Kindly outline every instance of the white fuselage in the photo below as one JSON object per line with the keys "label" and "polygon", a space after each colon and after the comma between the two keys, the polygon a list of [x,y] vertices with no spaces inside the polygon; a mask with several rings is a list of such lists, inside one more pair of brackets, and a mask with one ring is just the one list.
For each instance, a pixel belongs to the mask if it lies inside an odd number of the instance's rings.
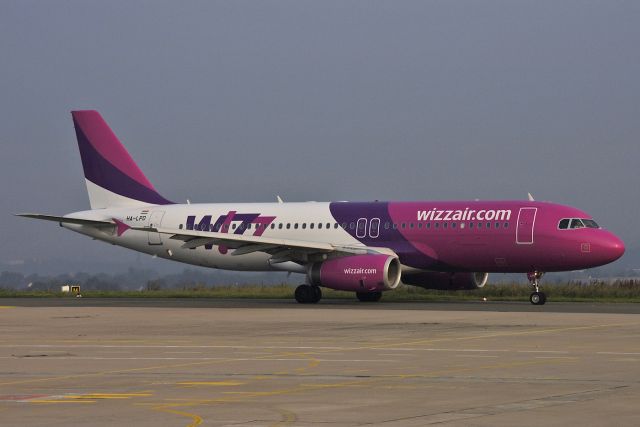
{"label": "white fuselage", "polygon": [[[146,227],[180,229],[189,229],[189,216],[193,217],[192,226],[196,229],[203,218],[210,216],[210,228],[215,226],[216,221],[232,213],[234,217],[224,226],[219,227],[219,232],[253,235],[258,232],[261,236],[311,242],[330,242],[337,245],[364,246],[340,227],[336,223],[329,210],[329,202],[304,202],[302,203],[244,203],[222,204],[183,204],[129,208],[102,209],[72,213],[69,217],[108,221],[116,218],[131,227]],[[213,268],[250,271],[302,271],[290,268],[293,263],[273,264],[269,262],[271,255],[263,252],[255,252],[243,255],[233,255],[233,250],[226,251],[223,246],[201,247],[194,249],[181,248],[184,242],[159,233],[136,230],[128,230],[120,236],[113,230],[106,229],[102,231],[92,227],[74,224],[62,224],[66,228],[90,236],[96,239],[152,255],[185,263]],[[249,214],[259,214],[259,218],[268,218],[262,230],[256,228],[256,224],[243,223],[242,216]]]}

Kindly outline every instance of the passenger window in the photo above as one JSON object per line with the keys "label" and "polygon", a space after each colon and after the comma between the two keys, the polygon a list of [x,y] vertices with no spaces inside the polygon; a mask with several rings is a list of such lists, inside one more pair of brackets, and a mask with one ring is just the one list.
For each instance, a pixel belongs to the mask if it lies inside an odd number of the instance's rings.
{"label": "passenger window", "polygon": [[[338,223],[334,223],[334,229],[337,229],[339,227]],[[329,224],[327,224],[327,228],[329,228]]]}
{"label": "passenger window", "polygon": [[561,219],[558,226],[559,229],[567,229],[569,225],[570,221],[570,219]]}
{"label": "passenger window", "polygon": [[397,224],[395,223],[394,222],[392,227],[395,231],[397,228]]}
{"label": "passenger window", "polygon": [[474,224],[475,223],[470,222],[469,224],[469,228],[473,228]]}
{"label": "passenger window", "polygon": [[414,223],[410,223],[409,225],[412,230],[414,227]]}
{"label": "passenger window", "polygon": [[439,224],[437,221],[435,224],[434,222],[434,227],[437,228],[439,228]]}
{"label": "passenger window", "polygon": [[302,223],[302,229],[306,229],[306,223]]}
{"label": "passenger window", "polygon": [[179,229],[183,229],[183,224],[180,224],[179,227]]}
{"label": "passenger window", "polygon": [[452,228],[456,228],[456,223],[452,223],[451,226]]}
{"label": "passenger window", "polygon": [[[318,223],[318,229],[322,229],[322,223]],[[313,228],[313,223],[312,226],[311,228]]]}
{"label": "passenger window", "polygon": [[270,226],[271,229],[275,229],[275,223],[272,223]]}
{"label": "passenger window", "polygon": [[581,220],[579,219],[572,219],[570,228],[573,229],[583,228],[585,227]]}
{"label": "passenger window", "polygon": [[384,225],[384,229],[387,230],[390,228],[390,224],[389,222],[385,222]]}
{"label": "passenger window", "polygon": [[443,223],[443,228],[448,228],[448,223],[446,222]]}
{"label": "passenger window", "polygon": [[353,230],[355,227],[355,223],[351,222],[349,225],[349,229]]}
{"label": "passenger window", "polygon": [[486,228],[491,228],[491,223],[489,222],[486,223]]}
{"label": "passenger window", "polygon": [[418,229],[422,229],[422,223],[418,223]]}
{"label": "passenger window", "polygon": [[403,222],[401,225],[402,229],[405,229],[406,227],[406,223]]}
{"label": "passenger window", "polygon": [[509,227],[509,223],[507,222],[505,223],[504,224],[504,228],[508,228]]}
{"label": "passenger window", "polygon": [[426,224],[426,228],[429,229],[431,228],[431,223],[430,222]]}
{"label": "passenger window", "polygon": [[291,228],[291,224],[289,223],[287,223],[286,228],[286,229],[290,229]]}
{"label": "passenger window", "polygon": [[298,223],[294,223],[294,229],[298,229]]}
{"label": "passenger window", "polygon": [[236,228],[236,224],[233,224],[232,227],[233,230],[237,229]]}

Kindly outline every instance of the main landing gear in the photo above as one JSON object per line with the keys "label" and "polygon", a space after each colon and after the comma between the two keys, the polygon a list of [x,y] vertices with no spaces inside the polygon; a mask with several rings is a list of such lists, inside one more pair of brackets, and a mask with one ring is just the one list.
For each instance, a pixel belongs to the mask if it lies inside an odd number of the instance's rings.
{"label": "main landing gear", "polygon": [[297,287],[295,291],[295,298],[298,303],[305,304],[314,304],[319,302],[322,297],[322,292],[320,288],[321,287],[304,284]]}
{"label": "main landing gear", "polygon": [[544,305],[546,302],[546,297],[545,293],[539,290],[539,281],[544,274],[543,272],[535,271],[526,274],[531,284],[535,288],[534,292],[530,296],[530,302],[535,305]]}

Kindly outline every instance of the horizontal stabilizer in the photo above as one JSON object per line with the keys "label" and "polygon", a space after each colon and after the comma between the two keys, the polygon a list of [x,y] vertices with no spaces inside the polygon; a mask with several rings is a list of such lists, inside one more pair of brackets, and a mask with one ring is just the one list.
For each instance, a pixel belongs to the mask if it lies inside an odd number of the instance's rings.
{"label": "horizontal stabilizer", "polygon": [[21,213],[19,214],[14,214],[17,216],[29,218],[36,219],[51,221],[61,223],[66,223],[82,225],[87,225],[97,227],[115,226],[115,222],[107,221],[93,220],[67,217],[50,215],[43,214],[27,213]]}

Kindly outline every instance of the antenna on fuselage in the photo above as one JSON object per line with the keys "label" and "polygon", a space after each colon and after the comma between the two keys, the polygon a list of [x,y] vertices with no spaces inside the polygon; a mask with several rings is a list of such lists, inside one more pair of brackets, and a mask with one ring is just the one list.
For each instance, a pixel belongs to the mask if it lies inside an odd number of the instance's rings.
{"label": "antenna on fuselage", "polygon": [[276,195],[277,201],[277,202],[281,204],[284,203],[283,199],[278,195]]}
{"label": "antenna on fuselage", "polygon": [[535,201],[535,200],[531,193],[527,193],[528,197],[528,200],[531,201]]}

